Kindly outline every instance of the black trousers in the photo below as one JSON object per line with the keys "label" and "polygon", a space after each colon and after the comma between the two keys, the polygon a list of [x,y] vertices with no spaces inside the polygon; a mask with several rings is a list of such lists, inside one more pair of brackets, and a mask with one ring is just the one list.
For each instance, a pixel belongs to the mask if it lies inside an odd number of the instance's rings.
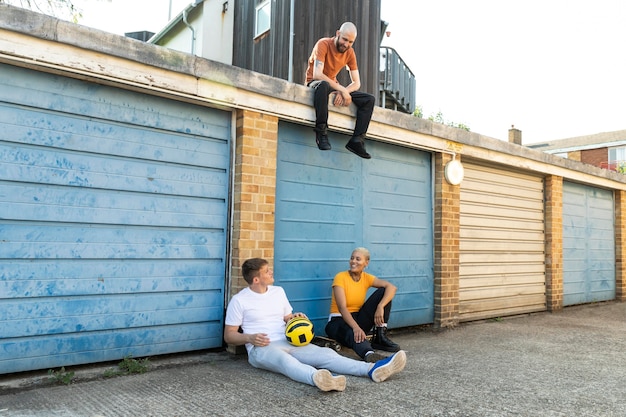
{"label": "black trousers", "polygon": [[[355,343],[353,329],[346,323],[342,317],[334,317],[326,324],[325,331],[328,337],[335,339],[343,345],[352,348],[361,358],[365,358],[365,354],[373,349],[370,342],[366,340],[360,343]],[[384,295],[385,288],[378,288],[366,301],[358,312],[352,313],[353,317],[360,327],[367,333],[374,327],[374,315],[377,307]],[[384,307],[384,322],[388,322],[391,309],[391,301]]]}
{"label": "black trousers", "polygon": [[[353,136],[364,136],[367,132],[372,115],[375,103],[375,97],[370,94],[358,91],[350,93],[352,98],[352,102],[356,105],[357,109],[356,121]],[[308,86],[315,89],[314,96],[314,105],[316,113],[316,125],[328,124],[328,104],[329,96],[333,90],[328,82],[319,80],[309,82]]]}

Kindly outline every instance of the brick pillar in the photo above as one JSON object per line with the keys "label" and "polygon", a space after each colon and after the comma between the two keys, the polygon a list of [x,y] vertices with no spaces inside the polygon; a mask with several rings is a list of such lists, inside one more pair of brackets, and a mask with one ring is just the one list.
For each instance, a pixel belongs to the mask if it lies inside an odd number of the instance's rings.
{"label": "brick pillar", "polygon": [[241,265],[246,259],[254,257],[266,258],[272,265],[274,253],[274,226],[278,125],[278,118],[247,110],[236,110],[236,139],[233,201],[234,205],[232,224],[232,256],[230,297],[248,285],[241,276]]}
{"label": "brick pillar", "polygon": [[616,254],[615,252],[616,262],[615,266],[616,272],[616,300],[621,301],[626,301],[626,272],[624,266],[624,262],[626,255],[625,241],[626,237],[626,219],[625,215],[626,211],[626,191],[620,190],[615,190],[615,244]]}
{"label": "brick pillar", "polygon": [[435,180],[434,257],[434,327],[451,327],[457,325],[459,320],[459,243],[460,203],[460,185],[454,186],[446,182],[444,175],[445,164],[452,159],[450,154],[435,154]]}
{"label": "brick pillar", "polygon": [[563,309],[563,229],[562,218],[563,196],[563,178],[556,176],[547,176],[545,180],[545,248],[546,252],[545,256],[546,280],[546,304],[548,311],[555,311]]}

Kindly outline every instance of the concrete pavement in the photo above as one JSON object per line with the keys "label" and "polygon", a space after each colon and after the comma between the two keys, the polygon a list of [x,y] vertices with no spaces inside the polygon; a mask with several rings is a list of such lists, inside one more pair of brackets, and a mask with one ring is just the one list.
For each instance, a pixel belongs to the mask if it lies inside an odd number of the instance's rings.
{"label": "concrete pavement", "polygon": [[425,328],[392,332],[391,337],[407,350],[408,359],[405,371],[383,383],[377,384],[365,378],[348,377],[347,391],[324,393],[311,386],[293,382],[280,375],[252,368],[244,356],[232,356],[225,352],[204,352],[151,359],[152,367],[148,373],[105,379],[101,376],[112,365],[77,368],[75,382],[69,385],[51,384],[47,372],[0,377],[0,417],[78,416],[83,417],[116,416],[366,416],[626,416],[626,303],[611,302],[567,308],[559,313],[540,313],[499,320],[488,320],[438,332]]}

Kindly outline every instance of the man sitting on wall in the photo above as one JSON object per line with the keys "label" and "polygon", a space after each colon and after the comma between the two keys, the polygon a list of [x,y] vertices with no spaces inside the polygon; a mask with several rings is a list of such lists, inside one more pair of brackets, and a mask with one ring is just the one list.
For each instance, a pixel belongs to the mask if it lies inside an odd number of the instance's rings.
{"label": "man sitting on wall", "polygon": [[[333,93],[333,105],[338,106],[348,106],[353,102],[357,108],[356,122],[352,137],[346,145],[348,150],[365,159],[370,159],[371,155],[365,149],[364,139],[372,116],[375,100],[373,95],[358,91],[361,85],[355,52],[352,47],[357,35],[356,26],[350,22],[344,22],[333,38],[323,38],[317,41],[309,58],[306,76],[306,84],[315,89],[314,98],[314,105],[316,112],[316,124],[315,128],[317,145],[320,150],[330,150],[331,146],[327,137],[328,103],[330,94]],[[345,87],[337,81],[337,75],[346,66],[349,70],[351,83]]]}

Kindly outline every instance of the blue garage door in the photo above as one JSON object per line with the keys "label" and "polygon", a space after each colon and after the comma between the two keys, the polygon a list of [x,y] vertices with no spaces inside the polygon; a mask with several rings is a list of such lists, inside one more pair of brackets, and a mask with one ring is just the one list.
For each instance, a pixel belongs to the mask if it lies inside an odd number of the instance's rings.
{"label": "blue garage door", "polygon": [[610,300],[615,299],[615,254],[614,207],[613,192],[579,184],[564,182],[563,189],[563,305],[569,305]]}
{"label": "blue garage door", "polygon": [[433,322],[433,254],[431,156],[427,153],[398,146],[371,141],[367,142],[368,151],[374,156],[371,160],[364,160],[345,150],[346,135],[330,134],[333,150],[324,152],[317,150],[312,129],[281,122],[279,129],[274,272],[277,284],[284,287],[295,309],[306,312],[313,320],[318,333],[322,333],[329,313],[332,279],[337,272],[347,269],[351,252],[355,247],[364,246],[370,250],[372,258],[367,271],[398,286],[389,327],[402,327]]}
{"label": "blue garage door", "polygon": [[0,324],[0,373],[23,371],[119,359],[129,355],[136,357],[217,347],[222,345],[227,207],[228,198],[230,114],[183,103],[0,64]]}

